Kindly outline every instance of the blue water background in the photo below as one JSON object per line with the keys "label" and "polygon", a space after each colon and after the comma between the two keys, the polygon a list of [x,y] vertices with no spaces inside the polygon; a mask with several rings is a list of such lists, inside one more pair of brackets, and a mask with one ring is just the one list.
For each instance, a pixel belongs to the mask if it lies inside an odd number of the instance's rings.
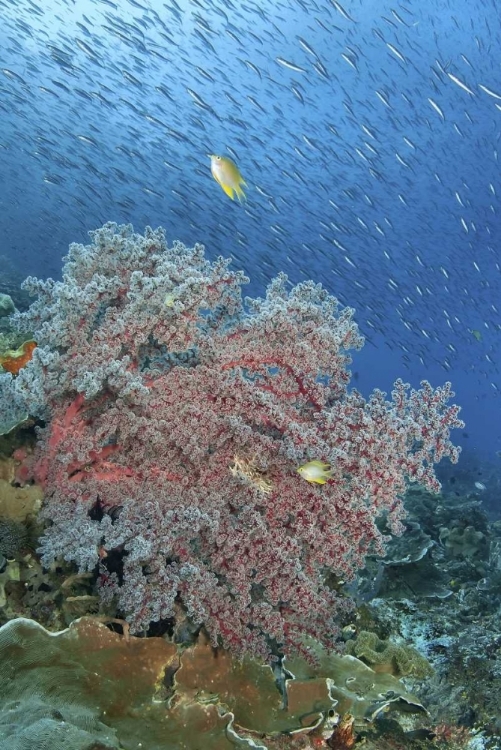
{"label": "blue water background", "polygon": [[[435,385],[451,379],[468,428],[454,439],[469,449],[471,458],[501,464],[500,374],[501,298],[500,254],[501,142],[501,18],[495,2],[364,0],[359,2],[234,0],[66,0],[0,0],[0,221],[1,253],[12,260],[21,274],[60,277],[62,260],[70,241],[87,242],[87,232],[107,221],[166,227],[168,239],[205,243],[209,257],[230,256],[250,275],[249,295],[262,294],[266,283],[281,269],[295,282],[308,278],[322,282],[342,303],[356,308],[356,319],[368,342],[353,364],[357,385],[366,395],[375,385],[387,390],[399,375],[416,386],[424,376]],[[210,175],[209,153],[233,156],[248,184],[246,206],[230,201]]]}

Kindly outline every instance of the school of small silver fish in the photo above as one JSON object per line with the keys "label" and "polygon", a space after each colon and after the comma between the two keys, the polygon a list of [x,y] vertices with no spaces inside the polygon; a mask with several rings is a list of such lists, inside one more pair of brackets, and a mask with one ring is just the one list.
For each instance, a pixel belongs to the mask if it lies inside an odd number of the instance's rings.
{"label": "school of small silver fish", "polygon": [[[395,356],[414,375],[463,380],[472,398],[493,404],[499,416],[501,333],[501,157],[501,70],[498,59],[501,31],[496,0],[383,0],[373,4],[357,0],[91,0],[0,0],[2,61],[0,71],[0,158],[2,243],[34,275],[57,275],[69,241],[86,241],[86,232],[108,221],[167,227],[168,239],[205,243],[209,256],[228,255],[253,278],[248,293],[261,294],[265,283],[283,269],[293,282],[309,278],[320,281],[344,303],[356,308],[359,327],[384,358]],[[247,201],[229,200],[211,177],[210,155],[221,155],[236,167]],[[242,195],[218,179],[228,196]]]}

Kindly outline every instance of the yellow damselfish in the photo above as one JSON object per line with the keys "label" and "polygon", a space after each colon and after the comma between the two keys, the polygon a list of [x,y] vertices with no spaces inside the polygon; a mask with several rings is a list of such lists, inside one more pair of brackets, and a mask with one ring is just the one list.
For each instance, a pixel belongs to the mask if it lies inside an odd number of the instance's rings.
{"label": "yellow damselfish", "polygon": [[246,183],[241,174],[236,164],[228,157],[214,155],[210,155],[211,163],[211,172],[214,178],[230,198],[233,200],[235,192],[240,202],[245,199],[245,194],[241,186],[246,186]]}
{"label": "yellow damselfish", "polygon": [[318,460],[313,460],[297,468],[297,472],[306,480],[312,483],[325,484],[332,476],[332,470],[329,464],[323,462]]}

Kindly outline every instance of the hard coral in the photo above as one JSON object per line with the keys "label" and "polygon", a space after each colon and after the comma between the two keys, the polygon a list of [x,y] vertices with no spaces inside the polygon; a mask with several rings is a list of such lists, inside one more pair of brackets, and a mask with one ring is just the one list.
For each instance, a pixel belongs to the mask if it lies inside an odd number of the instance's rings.
{"label": "hard coral", "polygon": [[[246,747],[264,750],[279,747],[336,747],[349,750],[348,740],[356,727],[368,727],[366,715],[377,707],[408,705],[412,698],[398,680],[387,676],[381,677],[352,657],[336,656],[328,666],[327,674],[285,679],[285,694],[272,668],[248,657],[240,660],[200,639],[196,645],[185,649],[179,648],[162,638],[125,637],[111,631],[93,618],[81,618],[59,633],[49,632],[32,620],[18,618],[0,627],[0,750],[15,748],[37,748],[91,750],[93,742],[102,742],[105,748],[146,748],[150,750],[229,750]],[[324,743],[322,735],[331,735],[339,720],[337,685],[347,698],[341,703],[355,710],[349,727],[347,717],[340,721],[339,735],[346,739],[344,746]],[[299,734],[311,736],[313,743],[297,744],[290,737]],[[285,744],[275,741],[282,736]],[[350,694],[350,682],[355,686]]]}
{"label": "hard coral", "polygon": [[[144,237],[112,223],[93,233],[91,246],[71,245],[61,282],[28,279],[24,286],[39,297],[27,313],[16,315],[17,325],[33,331],[40,345],[13,385],[48,424],[40,435],[35,472],[49,499],[44,516],[52,521],[41,543],[46,565],[59,556],[77,563],[81,571],[92,570],[101,559],[101,591],[105,600],[115,596],[136,633],[153,621],[175,616],[175,607],[180,601],[193,621],[206,626],[214,644],[221,642],[236,652],[268,656],[276,644],[293,652],[306,632],[333,646],[339,614],[346,605],[325,582],[328,572],[351,578],[368,553],[383,554],[385,539],[374,521],[383,514],[392,532],[401,532],[401,498],[408,480],[438,489],[432,465],[446,455],[456,461],[457,453],[448,440],[450,428],[460,426],[457,407],[445,405],[451,394],[450,383],[434,391],[426,381],[417,392],[397,381],[390,403],[379,390],[366,401],[356,390],[347,391],[349,350],[363,345],[349,308],[344,308],[320,286],[308,281],[290,289],[283,274],[269,285],[265,299],[241,301],[242,274],[231,272],[222,257],[210,264],[199,245],[190,250],[179,243],[168,249],[162,232],[148,229]],[[307,484],[295,469],[313,459],[330,463],[333,477],[324,486]],[[106,568],[111,551],[119,569]]]}
{"label": "hard coral", "polygon": [[411,676],[422,678],[433,674],[433,669],[424,656],[410,646],[397,644],[389,640],[381,640],[376,633],[361,630],[355,639],[348,642],[347,647],[348,652],[368,663],[376,672],[388,672],[397,676]]}

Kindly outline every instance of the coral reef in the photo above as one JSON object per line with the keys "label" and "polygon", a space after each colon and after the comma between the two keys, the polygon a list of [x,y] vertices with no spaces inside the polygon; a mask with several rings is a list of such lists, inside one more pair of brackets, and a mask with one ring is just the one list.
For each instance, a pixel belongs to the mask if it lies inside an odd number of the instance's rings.
{"label": "coral reef", "polygon": [[422,678],[429,676],[434,672],[431,666],[421,654],[410,646],[395,643],[389,640],[380,639],[376,633],[362,630],[358,633],[356,638],[347,642],[347,651],[371,666],[376,672],[383,671],[399,676],[406,676],[411,675]]}
{"label": "coral reef", "polygon": [[27,548],[31,546],[37,533],[36,519],[42,504],[43,492],[40,486],[35,485],[19,486],[17,474],[20,463],[12,458],[0,458],[0,555],[7,558],[18,557]]}
{"label": "coral reef", "polygon": [[377,674],[353,657],[321,654],[323,664],[317,673],[299,660],[294,661],[295,677],[285,672],[280,680],[277,671],[252,659],[239,660],[201,640],[195,645],[184,650],[161,638],[139,638],[119,635],[92,618],[82,618],[60,633],[50,633],[32,620],[14,619],[0,629],[0,750],[30,750],[37,748],[89,750],[98,744],[103,748],[166,750],[230,749],[236,747],[272,748],[266,737],[303,733],[317,737],[316,747],[328,747],[321,739],[331,735],[335,726],[344,727],[351,709],[351,730],[365,728],[390,706],[425,715],[421,705],[396,678]]}
{"label": "coral reef", "polygon": [[73,620],[84,615],[97,614],[112,618],[115,614],[114,610],[107,610],[100,606],[100,600],[95,589],[95,577],[88,574],[75,574],[68,564],[53,566],[49,569],[43,569],[34,552],[27,552],[13,561],[9,561],[4,572],[0,574],[0,583],[3,593],[1,599],[0,624],[19,617],[31,617],[49,630],[60,630],[68,626]]}
{"label": "coral reef", "polygon": [[0,555],[0,610],[5,611],[8,600],[8,594],[7,589],[12,582],[16,583],[20,581],[20,566],[18,562],[14,560],[9,561],[2,555]]}
{"label": "coral reef", "polygon": [[28,532],[24,525],[13,520],[0,518],[0,555],[8,558],[12,558],[20,553],[26,545],[28,540]]}
{"label": "coral reef", "polygon": [[0,293],[0,318],[8,316],[15,311],[15,307],[14,303],[12,299],[9,294]]}
{"label": "coral reef", "polygon": [[[308,282],[289,289],[285,275],[272,281],[264,299],[241,301],[243,274],[229,271],[227,260],[206,261],[202,247],[167,246],[162,231],[147,229],[144,237],[110,223],[92,234],[91,246],[71,245],[61,282],[28,279],[23,287],[38,297],[28,311],[13,316],[18,329],[32,331],[38,344],[32,359],[9,384],[16,399],[23,399],[30,413],[46,420],[34,460],[33,475],[44,487],[47,501],[43,516],[52,522],[41,541],[42,559],[47,566],[59,557],[76,563],[81,573],[101,566],[100,590],[105,603],[115,598],[136,633],[147,628],[150,622],[175,617],[179,601],[194,623],[206,626],[214,645],[221,643],[235,652],[264,656],[297,649],[305,632],[332,647],[347,603],[328,581],[353,577],[368,553],[383,554],[388,534],[402,532],[402,496],[409,480],[436,491],[439,487],[432,465],[445,456],[456,461],[458,452],[449,441],[450,429],[461,425],[457,407],[448,405],[450,384],[435,390],[426,382],[416,391],[397,380],[390,402],[377,390],[366,400],[355,390],[349,391],[348,350],[363,345],[349,308],[343,309],[321,286]],[[329,481],[323,486],[309,484],[297,472],[298,466],[314,459],[330,464]],[[375,524],[384,516],[384,532]]]}
{"label": "coral reef", "polygon": [[[23,522],[35,517],[40,509],[42,504],[43,492],[40,486],[34,485],[29,485],[22,487],[13,484],[13,480],[0,479],[0,519],[8,519],[12,521]],[[0,470],[2,463],[0,460]]]}
{"label": "coral reef", "polygon": [[460,557],[470,560],[475,557],[480,557],[487,547],[484,533],[469,525],[461,529],[457,526],[450,528],[442,528],[440,535],[440,541],[444,543],[445,547],[453,557]]}
{"label": "coral reef", "polygon": [[[501,654],[499,632],[499,606],[501,587],[501,524],[490,523],[481,503],[466,490],[463,495],[458,482],[451,485],[455,491],[436,496],[415,487],[410,488],[404,499],[412,529],[410,563],[401,553],[400,545],[404,538],[397,540],[395,560],[389,566],[369,560],[359,588],[363,592],[372,592],[376,598],[365,598],[354,619],[359,629],[374,631],[384,645],[389,638],[400,644],[411,644],[432,665],[434,673],[423,680],[412,673],[405,678],[406,683],[422,701],[433,717],[426,736],[410,741],[410,735],[398,739],[400,730],[395,729],[395,743],[383,744],[376,737],[373,747],[404,748],[440,747],[444,749],[497,750],[501,745],[501,722],[499,716],[501,689]],[[452,549],[446,545],[449,528],[461,543]],[[413,554],[419,547],[412,540],[424,540],[425,556]],[[348,640],[347,648],[364,658],[361,651]],[[379,575],[376,590],[369,586],[376,570]],[[464,487],[472,487],[469,479]],[[389,544],[391,559],[393,543]],[[347,639],[352,633],[347,629]]]}

